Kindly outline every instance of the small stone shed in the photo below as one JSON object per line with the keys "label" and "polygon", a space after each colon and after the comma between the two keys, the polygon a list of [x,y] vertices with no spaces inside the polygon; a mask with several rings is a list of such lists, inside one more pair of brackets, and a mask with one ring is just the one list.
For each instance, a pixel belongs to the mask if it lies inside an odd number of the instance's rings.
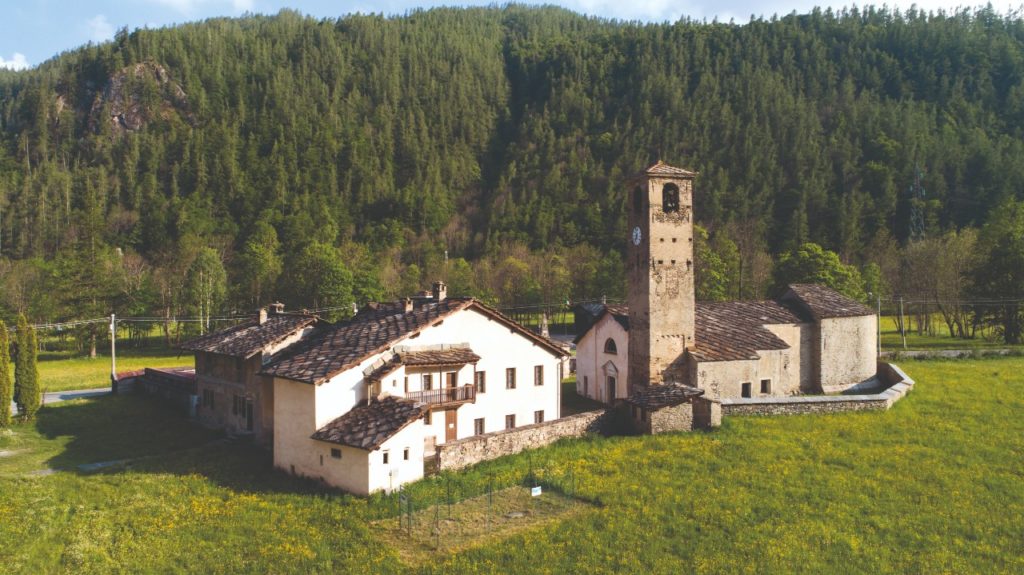
{"label": "small stone shed", "polygon": [[719,401],[704,397],[704,390],[676,383],[669,383],[644,387],[625,400],[635,431],[644,434],[653,434],[676,431],[688,431],[721,426],[721,405]]}

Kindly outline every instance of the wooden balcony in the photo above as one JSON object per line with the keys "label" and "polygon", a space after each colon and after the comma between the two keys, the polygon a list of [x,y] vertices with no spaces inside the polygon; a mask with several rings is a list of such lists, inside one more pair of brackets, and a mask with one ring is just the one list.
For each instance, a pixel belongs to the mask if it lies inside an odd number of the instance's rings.
{"label": "wooden balcony", "polygon": [[410,392],[406,394],[406,398],[432,406],[447,405],[454,405],[466,403],[474,403],[476,392],[475,385],[465,385],[460,387],[435,389],[429,390]]}

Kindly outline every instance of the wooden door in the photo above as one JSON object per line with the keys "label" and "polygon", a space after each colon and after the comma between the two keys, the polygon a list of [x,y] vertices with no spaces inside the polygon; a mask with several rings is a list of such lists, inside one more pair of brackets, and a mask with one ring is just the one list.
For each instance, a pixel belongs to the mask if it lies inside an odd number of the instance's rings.
{"label": "wooden door", "polygon": [[251,432],[254,428],[254,408],[252,399],[247,399],[245,406],[246,430]]}
{"label": "wooden door", "polygon": [[446,441],[453,441],[457,439],[457,410],[453,409],[445,410],[445,419]]}
{"label": "wooden door", "polygon": [[457,383],[457,372],[447,372],[446,375],[446,388],[455,388]]}

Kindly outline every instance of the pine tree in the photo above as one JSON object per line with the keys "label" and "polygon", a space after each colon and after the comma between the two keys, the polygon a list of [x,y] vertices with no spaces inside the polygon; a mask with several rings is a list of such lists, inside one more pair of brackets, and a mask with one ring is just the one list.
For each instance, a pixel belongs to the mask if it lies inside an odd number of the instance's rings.
{"label": "pine tree", "polygon": [[0,428],[4,428],[9,426],[11,422],[11,414],[10,405],[13,399],[13,383],[10,370],[9,336],[6,324],[0,319]]}
{"label": "pine tree", "polygon": [[23,418],[30,419],[34,417],[41,405],[41,391],[39,385],[37,362],[37,343],[35,331],[29,324],[24,314],[19,314],[17,324],[17,352],[15,360],[15,401]]}

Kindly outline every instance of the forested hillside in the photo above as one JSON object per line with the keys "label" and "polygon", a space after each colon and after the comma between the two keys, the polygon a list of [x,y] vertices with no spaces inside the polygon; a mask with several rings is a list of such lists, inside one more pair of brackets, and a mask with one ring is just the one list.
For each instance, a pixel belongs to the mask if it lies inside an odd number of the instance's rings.
{"label": "forested hillside", "polygon": [[[290,12],[118,34],[113,42],[68,52],[27,72],[0,72],[0,263],[3,315],[22,310],[37,320],[120,314],[195,314],[247,309],[280,298],[292,307],[336,305],[392,296],[446,276],[454,293],[472,293],[506,304],[622,294],[623,177],[657,159],[698,171],[696,199],[704,297],[758,297],[770,289],[772,261],[810,241],[838,253],[843,262],[867,273],[868,289],[897,291],[908,239],[948,241],[947,231],[984,226],[994,209],[1024,193],[1024,21],[987,10],[938,15],[870,9],[795,15],[736,24],[685,22],[649,26],[587,18],[559,9],[512,6],[488,9],[436,9],[394,18],[360,16],[318,21]],[[925,196],[910,192],[918,167]]]}

